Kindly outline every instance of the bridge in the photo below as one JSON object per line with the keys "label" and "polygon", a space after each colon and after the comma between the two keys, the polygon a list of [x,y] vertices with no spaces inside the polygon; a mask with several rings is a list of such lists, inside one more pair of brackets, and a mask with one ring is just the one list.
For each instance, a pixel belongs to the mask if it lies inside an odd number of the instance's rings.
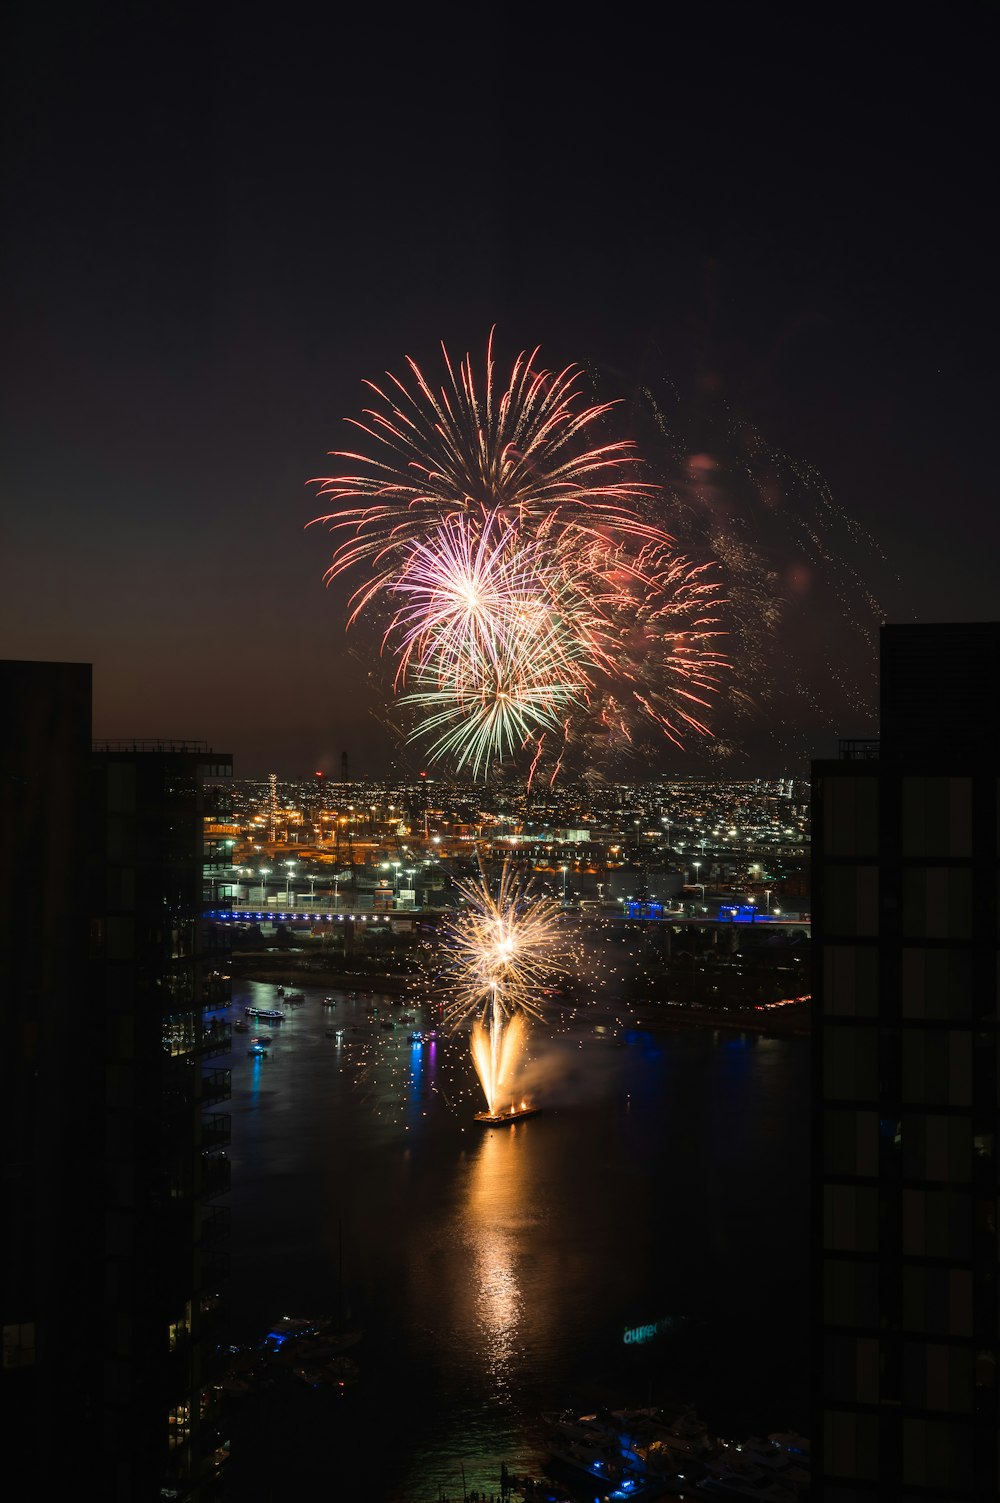
{"label": "bridge", "polygon": [[[698,914],[666,909],[658,903],[633,903],[621,909],[598,910],[567,904],[562,911],[585,922],[722,930],[735,933],[754,930],[800,931],[811,937],[811,915],[793,916],[760,913],[751,905],[722,905],[716,915]],[[441,907],[405,908],[373,907],[369,909],[316,898],[305,905],[262,905],[243,900],[230,900],[212,905],[205,910],[206,917],[222,923],[285,923],[303,925],[344,923],[373,925],[388,924],[395,920],[432,920],[455,915],[459,910]]]}

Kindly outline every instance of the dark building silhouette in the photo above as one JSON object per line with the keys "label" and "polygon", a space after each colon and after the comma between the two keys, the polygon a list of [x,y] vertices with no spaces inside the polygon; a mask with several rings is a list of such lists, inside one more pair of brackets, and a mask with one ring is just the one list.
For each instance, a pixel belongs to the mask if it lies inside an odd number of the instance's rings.
{"label": "dark building silhouette", "polygon": [[859,1503],[863,1500],[994,1500],[998,1495],[998,1067],[998,748],[993,724],[1000,696],[1000,624],[884,627],[881,645],[881,742],[843,743],[841,760],[813,765],[813,929],[815,957],[813,1427],[816,1485],[825,1503]]}
{"label": "dark building silhouette", "polygon": [[0,663],[0,689],[7,714],[3,776],[4,826],[10,845],[3,867],[3,1025],[17,1087],[5,1095],[7,1142],[18,1147],[4,1162],[13,1219],[10,1278],[4,1280],[4,1402],[38,1489],[69,1496],[87,1479],[109,1500],[212,1499],[218,1494],[226,1447],[219,1420],[214,1364],[220,1343],[227,1213],[217,1200],[228,1188],[228,1118],[217,1109],[229,1097],[229,1074],[217,1062],[229,1049],[228,1025],[211,1013],[229,999],[224,937],[203,917],[225,847],[211,835],[232,760],[191,742],[110,743],[91,749],[90,670],[86,665]]}

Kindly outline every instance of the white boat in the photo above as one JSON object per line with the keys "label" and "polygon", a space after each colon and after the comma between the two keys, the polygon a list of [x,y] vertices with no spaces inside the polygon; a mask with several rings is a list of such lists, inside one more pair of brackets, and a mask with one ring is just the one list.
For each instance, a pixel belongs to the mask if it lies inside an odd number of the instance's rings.
{"label": "white boat", "polygon": [[763,1503],[796,1503],[797,1494],[793,1489],[769,1475],[766,1470],[751,1461],[734,1446],[725,1446],[721,1457],[704,1461],[706,1476],[695,1485],[710,1497],[737,1499],[756,1499]]}
{"label": "white boat", "polygon": [[623,1433],[638,1444],[647,1445],[660,1443],[681,1454],[696,1458],[706,1455],[713,1449],[707,1426],[691,1406],[670,1410],[663,1410],[656,1408],[643,1408],[614,1411],[612,1417]]}

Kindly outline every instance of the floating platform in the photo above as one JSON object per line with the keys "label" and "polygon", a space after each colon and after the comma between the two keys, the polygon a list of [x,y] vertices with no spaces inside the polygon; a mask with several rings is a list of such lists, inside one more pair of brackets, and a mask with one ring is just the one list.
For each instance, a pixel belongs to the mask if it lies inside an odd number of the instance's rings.
{"label": "floating platform", "polygon": [[534,1105],[510,1109],[501,1113],[494,1114],[485,1112],[475,1114],[474,1120],[487,1127],[500,1127],[540,1114],[543,1109]]}

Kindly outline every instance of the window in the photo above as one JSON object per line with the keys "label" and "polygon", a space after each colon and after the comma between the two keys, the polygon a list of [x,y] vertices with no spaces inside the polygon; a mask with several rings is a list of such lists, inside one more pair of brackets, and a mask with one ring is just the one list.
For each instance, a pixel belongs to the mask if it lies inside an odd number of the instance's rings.
{"label": "window", "polygon": [[824,1418],[824,1471],[828,1475],[875,1480],[877,1468],[877,1423],[874,1416],[827,1409]]}
{"label": "window", "polygon": [[971,1426],[940,1421],[904,1418],[902,1425],[903,1445],[903,1479],[905,1483],[935,1488],[968,1488],[972,1486],[973,1447]]}
{"label": "window", "polygon": [[878,1093],[877,1031],[872,1027],[831,1024],[823,1029],[823,1081],[824,1095],[831,1099],[850,1100],[855,1099],[874,1100]]}
{"label": "window", "polygon": [[877,1177],[879,1170],[878,1135],[878,1114],[874,1111],[856,1111],[841,1109],[828,1109],[824,1114],[824,1171],[830,1175]]}
{"label": "window", "polygon": [[971,1258],[972,1242],[972,1208],[970,1198],[960,1193],[942,1189],[915,1189],[903,1188],[902,1193],[902,1248],[905,1256],[965,1259]]}
{"label": "window", "polygon": [[902,784],[903,822],[903,857],[969,857],[972,849],[972,782],[971,778],[925,777],[905,777]]}
{"label": "window", "polygon": [[876,936],[878,932],[878,869],[874,866],[839,866],[824,867],[824,922],[826,930],[832,935],[856,936]]}
{"label": "window", "polygon": [[969,1033],[957,1030],[936,1030],[907,1027],[902,1030],[902,1101],[937,1105],[970,1106],[972,1097],[972,1042]]}
{"label": "window", "polygon": [[877,1338],[834,1335],[827,1336],[824,1342],[824,1391],[831,1398],[851,1402],[877,1404],[879,1400],[879,1348]]}
{"label": "window", "polygon": [[33,1365],[35,1360],[35,1326],[33,1322],[7,1324],[3,1326],[3,1356],[2,1365],[5,1370]]}
{"label": "window", "polygon": [[874,856],[878,850],[878,780],[873,777],[826,777],[822,784],[824,849],[828,855],[859,856]]}
{"label": "window", "polygon": [[826,1185],[824,1189],[824,1246],[830,1250],[872,1252],[878,1250],[877,1191],[873,1188],[844,1185]]}
{"label": "window", "polygon": [[969,1337],[972,1331],[973,1305],[973,1283],[971,1270],[907,1264],[903,1269],[902,1286],[902,1315],[904,1330],[942,1336]]}
{"label": "window", "polygon": [[167,1420],[168,1424],[168,1447],[172,1450],[187,1444],[190,1438],[190,1408],[188,1404],[184,1403],[171,1408],[168,1412]]}
{"label": "window", "polygon": [[851,1259],[825,1259],[823,1276],[824,1320],[827,1324],[856,1327],[875,1327],[878,1323],[878,1265],[874,1261]]}
{"label": "window", "polygon": [[927,866],[903,869],[903,931],[906,938],[967,939],[971,936],[971,911],[972,889],[971,872],[965,868]]}
{"label": "window", "polygon": [[875,1017],[878,1007],[878,950],[873,946],[831,945],[823,947],[824,975],[823,1007],[827,1014]]}
{"label": "window", "polygon": [[903,1176],[908,1179],[966,1183],[971,1182],[973,1163],[971,1118],[919,1113],[903,1114]]}
{"label": "window", "polygon": [[902,1011],[904,1018],[955,1019],[970,1020],[973,1012],[972,961],[971,951],[963,949],[930,949],[907,945],[902,953]]}

